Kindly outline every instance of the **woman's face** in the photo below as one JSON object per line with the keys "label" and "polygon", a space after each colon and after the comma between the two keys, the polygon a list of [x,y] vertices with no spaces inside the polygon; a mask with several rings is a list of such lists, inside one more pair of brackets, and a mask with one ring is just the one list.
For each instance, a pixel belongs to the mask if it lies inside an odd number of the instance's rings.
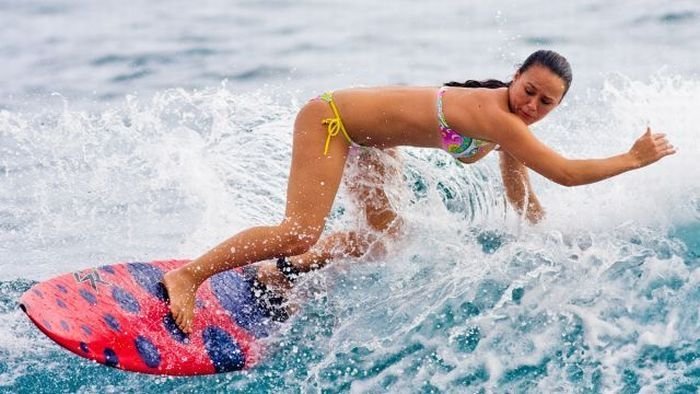
{"label": "woman's face", "polygon": [[536,122],[543,118],[559,104],[565,92],[566,88],[564,81],[557,75],[547,68],[540,65],[536,64],[530,67],[523,73],[517,72],[509,89],[509,103],[511,111],[524,121],[528,125]]}

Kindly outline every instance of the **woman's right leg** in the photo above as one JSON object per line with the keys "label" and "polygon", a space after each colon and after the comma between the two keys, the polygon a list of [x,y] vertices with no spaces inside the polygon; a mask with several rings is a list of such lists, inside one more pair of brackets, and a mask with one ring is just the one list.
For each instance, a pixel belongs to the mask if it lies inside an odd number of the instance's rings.
{"label": "woman's right leg", "polygon": [[349,147],[348,142],[342,138],[332,138],[327,156],[322,153],[327,133],[320,120],[333,115],[327,103],[315,99],[302,108],[295,122],[291,166],[287,194],[285,217],[281,224],[275,226],[255,227],[238,233],[195,260],[180,268],[166,273],[163,280],[170,299],[170,309],[178,326],[186,333],[191,332],[196,290],[204,281],[216,273],[262,260],[304,253],[317,242],[331,208],[340,183]]}

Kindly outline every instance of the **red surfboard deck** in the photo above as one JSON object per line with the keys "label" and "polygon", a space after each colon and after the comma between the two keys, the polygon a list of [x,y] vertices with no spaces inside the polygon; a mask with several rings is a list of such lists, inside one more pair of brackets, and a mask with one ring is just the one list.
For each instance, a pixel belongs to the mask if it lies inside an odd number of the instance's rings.
{"label": "red surfboard deck", "polygon": [[63,275],[35,285],[20,298],[20,305],[33,323],[45,334],[60,345],[78,355],[106,365],[130,371],[154,374],[179,375],[213,374],[250,368],[259,361],[262,349],[258,339],[268,336],[278,324],[272,319],[269,311],[256,302],[251,275],[239,270],[231,270],[214,276],[201,286],[197,294],[193,333],[188,336],[178,329],[169,313],[165,293],[160,283],[165,272],[186,263],[186,259],[165,261],[124,263],[99,267]]}

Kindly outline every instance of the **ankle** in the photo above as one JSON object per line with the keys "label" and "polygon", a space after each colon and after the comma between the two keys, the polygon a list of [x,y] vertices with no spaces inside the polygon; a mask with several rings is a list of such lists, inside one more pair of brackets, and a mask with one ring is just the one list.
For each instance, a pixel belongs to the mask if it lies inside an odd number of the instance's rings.
{"label": "ankle", "polygon": [[193,267],[188,264],[173,271],[173,273],[177,276],[178,280],[186,282],[193,285],[196,288],[198,288],[200,284],[206,280],[206,276],[202,275],[202,270],[198,267]]}

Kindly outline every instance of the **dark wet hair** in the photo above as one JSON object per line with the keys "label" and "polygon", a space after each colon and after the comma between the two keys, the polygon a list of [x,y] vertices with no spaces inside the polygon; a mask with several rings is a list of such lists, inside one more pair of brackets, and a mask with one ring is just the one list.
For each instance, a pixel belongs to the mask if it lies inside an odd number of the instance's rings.
{"label": "dark wet hair", "polygon": [[[565,88],[562,99],[568,91],[573,78],[570,64],[566,58],[554,51],[548,50],[538,50],[527,57],[526,59],[518,69],[518,72],[522,74],[534,65],[540,65],[548,69],[563,80],[565,84]],[[469,88],[484,88],[493,89],[507,87],[511,85],[512,81],[506,82],[494,79],[482,80],[484,81],[468,80],[462,83],[453,81],[444,84],[444,86],[462,87]]]}

